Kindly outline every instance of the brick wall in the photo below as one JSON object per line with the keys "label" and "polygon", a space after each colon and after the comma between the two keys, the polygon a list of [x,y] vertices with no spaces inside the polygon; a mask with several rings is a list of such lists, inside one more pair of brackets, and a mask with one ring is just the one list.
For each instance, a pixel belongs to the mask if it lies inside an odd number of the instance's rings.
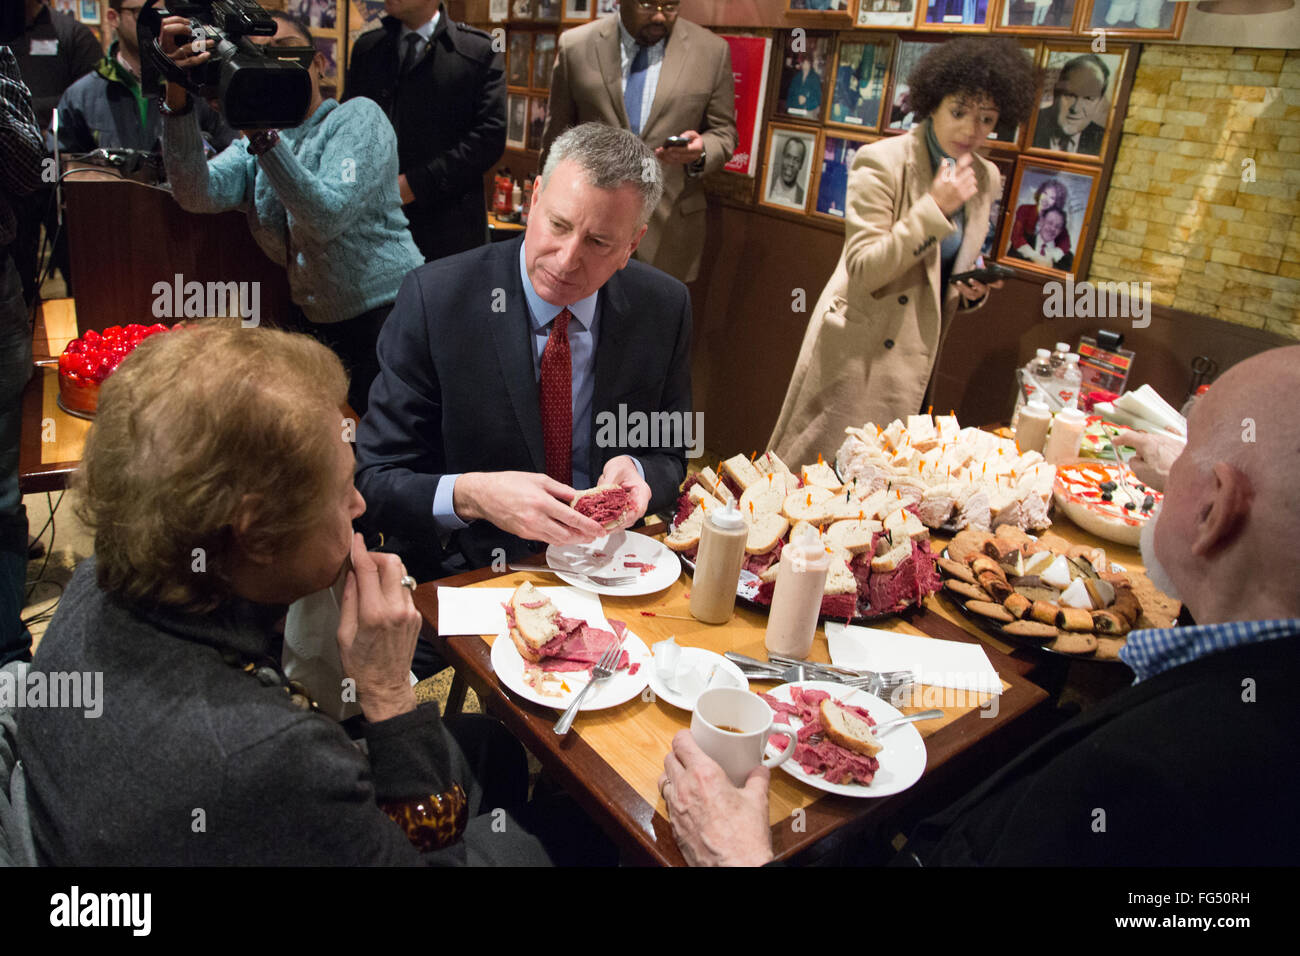
{"label": "brick wall", "polygon": [[1160,304],[1300,338],[1300,51],[1149,45],[1142,51],[1089,275],[1092,280],[1152,281],[1152,299]]}

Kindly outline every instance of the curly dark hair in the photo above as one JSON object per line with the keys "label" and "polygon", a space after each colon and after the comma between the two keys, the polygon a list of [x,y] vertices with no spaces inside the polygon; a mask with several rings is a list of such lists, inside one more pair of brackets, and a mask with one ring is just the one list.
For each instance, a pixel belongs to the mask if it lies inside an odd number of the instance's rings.
{"label": "curly dark hair", "polygon": [[1033,108],[1039,71],[1017,42],[1008,38],[983,38],[967,37],[948,41],[927,52],[914,67],[908,78],[910,102],[918,117],[929,116],[949,94],[986,95],[992,99],[1002,118],[1024,123]]}

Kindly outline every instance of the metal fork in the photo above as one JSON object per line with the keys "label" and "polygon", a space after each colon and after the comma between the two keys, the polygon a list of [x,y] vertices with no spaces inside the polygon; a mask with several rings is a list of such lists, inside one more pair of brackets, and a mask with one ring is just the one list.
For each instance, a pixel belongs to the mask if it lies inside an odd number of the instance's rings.
{"label": "metal fork", "polygon": [[597,683],[611,677],[622,651],[622,641],[616,641],[608,647],[592,670],[592,678],[579,692],[553,727],[554,733],[560,736],[566,735],[575,718],[582,701],[589,690]]}
{"label": "metal fork", "polygon": [[518,571],[549,573],[557,575],[564,573],[584,578],[598,585],[605,586],[616,586],[632,582],[637,578],[636,574],[603,576],[566,568],[562,569],[551,568],[544,565],[527,565],[511,563],[507,565],[509,570]]}

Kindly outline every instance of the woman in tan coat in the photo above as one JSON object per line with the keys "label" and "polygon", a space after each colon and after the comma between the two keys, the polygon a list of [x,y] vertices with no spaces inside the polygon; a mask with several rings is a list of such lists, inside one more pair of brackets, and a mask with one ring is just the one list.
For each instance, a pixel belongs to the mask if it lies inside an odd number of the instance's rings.
{"label": "woman in tan coat", "polygon": [[948,276],[972,269],[985,237],[991,203],[1000,195],[1000,176],[995,166],[975,153],[1002,116],[1024,122],[1031,108],[1035,89],[1034,67],[1014,40],[969,38],[950,41],[926,54],[909,75],[910,99],[922,121],[907,133],[859,148],[851,167],[847,196],[845,244],[836,269],[816,304],[769,447],[793,465],[836,456],[845,428],[871,422],[882,424],[919,411],[946,331],[956,312],[980,307],[990,291],[982,282],[950,282]]}

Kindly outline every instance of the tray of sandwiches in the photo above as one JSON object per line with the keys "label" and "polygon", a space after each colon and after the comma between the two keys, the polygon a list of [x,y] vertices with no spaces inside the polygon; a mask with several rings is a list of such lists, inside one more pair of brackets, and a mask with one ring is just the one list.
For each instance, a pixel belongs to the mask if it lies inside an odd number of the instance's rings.
{"label": "tray of sandwiches", "polygon": [[1072,544],[1052,532],[1035,537],[1014,526],[1002,525],[993,533],[968,528],[955,536],[938,560],[945,593],[961,610],[993,634],[1014,644],[1068,657],[1120,663],[1119,654],[1131,629],[1173,627],[1182,606],[1158,590],[1145,574],[1109,563],[1104,549]]}
{"label": "tray of sandwiches", "polygon": [[871,490],[887,489],[896,493],[915,510],[922,523],[930,529],[952,534],[968,527],[986,531],[1005,524],[1027,531],[1048,529],[1056,471],[1037,451],[1020,452],[1015,442],[979,428],[960,426],[955,415],[937,416],[909,415],[905,423],[897,418],[884,428],[869,422],[858,428],[846,428],[846,437],[836,455],[836,471],[843,480]]}
{"label": "tray of sandwiches", "polygon": [[821,620],[862,623],[901,613],[920,606],[926,596],[938,591],[942,582],[930,547],[929,532],[916,515],[909,499],[899,490],[843,480],[822,460],[793,471],[772,451],[748,459],[739,454],[721,463],[717,471],[707,467],[684,482],[666,545],[680,555],[692,572],[706,514],[734,499],[749,530],[737,599],[744,605],[764,612],[770,607],[782,548],[802,524],[815,528],[832,557],[821,608]]}

